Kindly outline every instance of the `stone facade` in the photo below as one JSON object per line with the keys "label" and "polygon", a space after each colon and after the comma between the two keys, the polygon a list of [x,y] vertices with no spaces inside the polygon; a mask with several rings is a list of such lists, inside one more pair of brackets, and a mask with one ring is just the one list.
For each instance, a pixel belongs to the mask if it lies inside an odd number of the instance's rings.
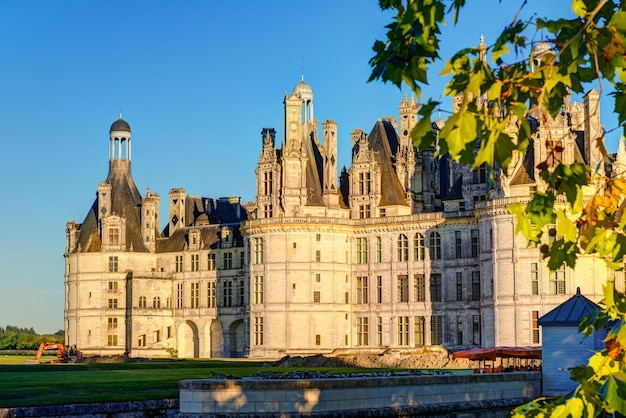
{"label": "stone facade", "polygon": [[[582,256],[576,268],[549,272],[536,247],[530,247],[515,231],[515,219],[506,209],[511,202],[527,202],[536,191],[543,188],[536,165],[550,159],[589,164],[601,175],[614,175],[625,166],[626,150],[605,158],[596,147],[597,134],[601,132],[598,93],[591,90],[581,103],[564,103],[561,115],[549,120],[532,119],[532,144],[525,155],[516,155],[505,175],[497,171],[491,180],[486,168],[460,165],[430,149],[417,152],[408,136],[417,119],[417,103],[404,97],[399,106],[399,123],[394,117],[378,120],[369,134],[358,128],[352,131],[352,165],[338,173],[337,161],[338,123],[325,119],[320,142],[312,88],[302,80],[284,99],[285,125],[284,145],[279,149],[274,128],[262,129],[260,157],[256,168],[256,200],[244,205],[236,198],[213,199],[188,195],[182,187],[169,191],[169,214],[165,229],[159,232],[159,195],[148,190],[142,198],[131,176],[131,127],[121,118],[111,126],[109,173],[83,223],[68,222],[66,253],[66,344],[78,346],[86,354],[125,354],[133,356],[163,356],[177,352],[180,357],[277,357],[286,354],[331,353],[335,350],[380,349],[440,345],[455,349],[483,346],[541,344],[537,319],[574,294],[577,288],[594,302],[602,298],[602,285],[612,275],[601,260]],[[440,131],[442,120],[433,123],[434,134]],[[623,288],[621,275],[617,287]]]}

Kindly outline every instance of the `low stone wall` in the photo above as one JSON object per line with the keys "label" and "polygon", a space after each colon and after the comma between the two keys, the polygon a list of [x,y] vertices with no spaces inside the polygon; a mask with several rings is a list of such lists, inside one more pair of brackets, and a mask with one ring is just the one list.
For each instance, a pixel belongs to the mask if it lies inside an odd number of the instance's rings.
{"label": "low stone wall", "polygon": [[513,407],[540,396],[541,373],[537,372],[518,373],[424,376],[359,377],[300,380],[256,380],[252,379],[230,380],[202,379],[179,381],[180,397],[180,418],[221,417],[242,415],[259,417],[342,416],[433,416],[452,412],[475,411],[504,408],[504,414],[479,414],[471,416],[506,416]]}
{"label": "low stone wall", "polygon": [[48,418],[136,418],[173,418],[177,416],[179,407],[178,399],[165,399],[163,400],[141,401],[128,402],[81,404],[37,407],[0,408],[0,418],[25,418],[29,417]]}

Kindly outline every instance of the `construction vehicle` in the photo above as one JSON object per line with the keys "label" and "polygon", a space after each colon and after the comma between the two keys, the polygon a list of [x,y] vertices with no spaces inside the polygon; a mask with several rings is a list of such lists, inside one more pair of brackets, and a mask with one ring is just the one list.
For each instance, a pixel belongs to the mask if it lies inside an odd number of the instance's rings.
{"label": "construction vehicle", "polygon": [[41,343],[37,352],[35,363],[39,363],[40,358],[44,351],[53,350],[57,350],[57,358],[51,362],[56,363],[66,363],[75,361],[77,357],[82,357],[82,353],[73,346],[68,349],[61,343],[45,342],[47,343]]}

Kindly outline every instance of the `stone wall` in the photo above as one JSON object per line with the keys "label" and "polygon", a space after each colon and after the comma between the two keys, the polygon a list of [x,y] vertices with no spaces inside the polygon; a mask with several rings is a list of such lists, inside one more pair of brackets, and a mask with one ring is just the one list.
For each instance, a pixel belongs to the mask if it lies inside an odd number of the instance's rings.
{"label": "stone wall", "polygon": [[178,399],[166,399],[160,400],[125,402],[64,405],[54,406],[7,408],[0,408],[0,418],[25,418],[29,417],[48,418],[159,418],[173,418],[177,416],[178,412],[179,403]]}
{"label": "stone wall", "polygon": [[540,372],[520,373],[432,376],[369,377],[299,380],[255,380],[251,379],[233,380],[188,380],[179,382],[180,396],[180,418],[233,416],[298,416],[431,416],[453,412],[466,412],[504,408],[505,414],[489,416],[505,416],[514,407],[541,395]]}

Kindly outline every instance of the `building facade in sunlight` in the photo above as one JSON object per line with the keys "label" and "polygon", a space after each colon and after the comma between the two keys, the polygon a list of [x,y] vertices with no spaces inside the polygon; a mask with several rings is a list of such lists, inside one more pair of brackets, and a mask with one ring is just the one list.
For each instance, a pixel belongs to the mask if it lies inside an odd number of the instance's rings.
{"label": "building facade in sunlight", "polygon": [[[511,202],[527,202],[542,186],[536,165],[553,157],[568,163],[584,162],[608,177],[623,172],[626,153],[621,145],[617,154],[604,158],[595,143],[601,133],[598,92],[590,91],[580,103],[564,103],[562,113],[552,120],[533,119],[533,142],[528,151],[511,162],[507,175],[496,173],[492,181],[485,166],[474,168],[456,163],[432,149],[417,152],[408,135],[417,121],[417,106],[412,98],[400,101],[399,116],[377,120],[369,132],[354,128],[349,138],[338,136],[338,124],[330,118],[319,124],[314,112],[312,88],[302,80],[284,100],[285,136],[279,148],[274,128],[262,129],[256,176],[256,200],[243,205],[237,197],[215,199],[188,195],[183,188],[169,190],[167,227],[160,232],[160,196],[148,189],[142,198],[131,176],[131,127],[121,118],[110,127],[109,176],[97,187],[97,197],[82,223],[67,223],[65,332],[67,345],[75,345],[86,354],[145,356],[216,357],[270,357],[364,350],[405,349],[439,344],[452,349],[500,345],[541,345],[537,319],[576,293],[576,289],[597,302],[610,272],[599,258],[581,257],[576,268],[549,272],[536,247],[529,247],[523,238],[515,234],[515,219],[506,209]],[[337,167],[337,141],[352,141],[352,163],[348,169]],[[440,119],[432,125],[436,134],[442,127]]]}

